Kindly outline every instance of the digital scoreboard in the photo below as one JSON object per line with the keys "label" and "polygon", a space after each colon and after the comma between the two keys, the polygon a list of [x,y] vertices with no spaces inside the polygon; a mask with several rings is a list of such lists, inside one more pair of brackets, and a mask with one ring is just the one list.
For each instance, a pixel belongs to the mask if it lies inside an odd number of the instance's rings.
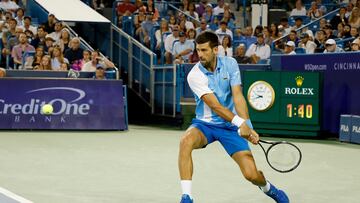
{"label": "digital scoreboard", "polygon": [[322,92],[321,91],[322,78],[320,73],[306,72],[263,71],[243,71],[243,94],[247,99],[250,117],[254,126],[260,133],[274,134],[316,136],[320,130],[321,111],[320,109]]}

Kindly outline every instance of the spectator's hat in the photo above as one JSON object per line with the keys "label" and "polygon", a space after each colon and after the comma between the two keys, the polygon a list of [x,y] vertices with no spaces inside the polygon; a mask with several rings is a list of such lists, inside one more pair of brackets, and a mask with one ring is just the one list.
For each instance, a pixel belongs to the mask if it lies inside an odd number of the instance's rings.
{"label": "spectator's hat", "polygon": [[97,64],[96,67],[96,69],[100,69],[105,70],[105,69],[102,64]]}
{"label": "spectator's hat", "polygon": [[336,43],[334,39],[328,39],[325,43],[325,45],[335,45]]}
{"label": "spectator's hat", "polygon": [[289,41],[285,44],[286,46],[295,47],[295,43],[292,41]]}
{"label": "spectator's hat", "polygon": [[301,39],[305,38],[309,38],[309,34],[307,33],[301,33],[300,37]]}
{"label": "spectator's hat", "polygon": [[54,42],[55,42],[55,39],[49,34],[48,34],[45,36],[45,40],[50,40]]}
{"label": "spectator's hat", "polygon": [[185,32],[181,31],[179,33],[179,37],[184,37],[185,36]]}
{"label": "spectator's hat", "polygon": [[324,27],[324,29],[332,29],[332,26],[330,24],[326,24]]}
{"label": "spectator's hat", "polygon": [[55,15],[51,13],[49,13],[48,16],[56,17],[55,16]]}
{"label": "spectator's hat", "polygon": [[353,40],[351,44],[359,44],[360,41],[359,38],[355,38],[357,39]]}
{"label": "spectator's hat", "polygon": [[206,7],[210,7],[213,8],[212,4],[210,3],[209,2],[206,6]]}

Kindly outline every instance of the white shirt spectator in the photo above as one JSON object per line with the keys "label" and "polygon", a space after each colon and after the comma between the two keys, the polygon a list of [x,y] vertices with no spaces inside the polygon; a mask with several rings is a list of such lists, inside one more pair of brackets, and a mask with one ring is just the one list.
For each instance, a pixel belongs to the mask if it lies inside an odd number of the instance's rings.
{"label": "white shirt spectator", "polygon": [[194,16],[191,15],[189,11],[187,11],[183,12],[189,16],[190,16],[194,17],[198,22],[199,20],[199,16],[197,12],[194,12],[193,14]]}
{"label": "white shirt spectator", "polygon": [[317,46],[315,42],[309,40],[305,43],[307,44],[301,43],[300,42],[299,47],[304,48],[306,50],[306,54],[309,54],[314,53]]}
{"label": "white shirt spectator", "polygon": [[104,61],[100,61],[95,65],[94,65],[92,61],[89,61],[85,63],[82,67],[81,71],[88,72],[95,72],[97,67],[96,66],[101,65],[99,66],[106,67],[107,67]]}
{"label": "white shirt spectator", "polygon": [[173,44],[175,40],[178,40],[178,38],[176,38],[172,35],[174,34],[171,34],[167,36],[164,43],[165,50],[170,53],[172,53],[173,48]]}
{"label": "white shirt spectator", "polygon": [[59,32],[53,32],[49,34],[55,41],[56,44],[60,44],[61,31]]}
{"label": "white shirt spectator", "polygon": [[0,4],[0,8],[1,8],[7,11],[10,10],[15,10],[19,8],[19,6],[13,1],[9,0],[7,1],[1,1]]}
{"label": "white shirt spectator", "polygon": [[224,48],[221,44],[219,47],[218,45],[218,55],[221,56],[227,56],[232,57],[233,55],[233,51],[232,47],[227,47],[225,50]]}
{"label": "white shirt spectator", "polygon": [[213,10],[213,15],[217,16],[218,15],[222,13],[224,13],[224,5],[221,9],[219,6],[216,6]]}
{"label": "white shirt spectator", "polygon": [[266,44],[260,45],[259,45],[256,43],[255,43],[251,45],[246,52],[246,56],[250,57],[254,54],[262,59],[269,59],[270,57],[271,51],[270,46]]}
{"label": "white shirt spectator", "polygon": [[296,52],[295,51],[291,51],[291,52],[286,55],[296,55]]}
{"label": "white shirt spectator", "polygon": [[291,12],[290,16],[306,16],[307,14],[305,7],[302,7],[301,10],[299,10],[296,8],[294,8]]}
{"label": "white shirt spectator", "polygon": [[30,25],[28,29],[27,29],[23,26],[19,26],[25,31],[26,30],[30,30],[34,35],[34,37],[37,33],[37,28],[31,25]]}
{"label": "white shirt spectator", "polygon": [[179,54],[185,50],[190,49],[192,50],[191,52],[186,55],[183,55],[181,56],[184,61],[187,62],[189,58],[189,57],[192,53],[193,50],[194,51],[194,43],[191,41],[187,40],[186,39],[184,43],[179,42],[181,41],[175,42],[173,49],[173,56],[177,56],[175,55]]}
{"label": "white shirt spectator", "polygon": [[215,33],[218,35],[219,39],[219,40],[221,43],[225,34],[230,36],[231,39],[233,39],[233,34],[231,30],[227,28],[226,31],[224,31],[220,28],[215,31]]}

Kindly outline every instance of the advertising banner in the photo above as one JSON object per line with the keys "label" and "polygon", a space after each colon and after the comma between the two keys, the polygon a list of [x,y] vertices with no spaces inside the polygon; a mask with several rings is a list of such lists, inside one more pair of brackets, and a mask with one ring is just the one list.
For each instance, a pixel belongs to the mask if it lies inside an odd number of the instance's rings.
{"label": "advertising banner", "polygon": [[[124,104],[122,84],[122,80],[92,80],[70,79],[24,79],[2,78],[0,81],[0,129],[47,129],[70,130],[122,130],[126,129],[124,110]],[[51,104],[54,108],[52,114],[46,115],[42,113],[41,109],[44,104]]]}

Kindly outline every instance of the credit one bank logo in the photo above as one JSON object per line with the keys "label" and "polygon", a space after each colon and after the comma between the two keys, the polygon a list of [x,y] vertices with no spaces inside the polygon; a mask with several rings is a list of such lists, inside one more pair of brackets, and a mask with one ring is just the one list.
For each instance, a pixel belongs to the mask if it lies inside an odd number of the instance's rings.
{"label": "credit one bank logo", "polygon": [[47,88],[43,88],[31,90],[26,92],[26,94],[33,94],[41,91],[43,95],[58,95],[53,91],[69,91],[76,94],[77,96],[74,100],[68,101],[63,98],[59,98],[55,97],[49,101],[45,101],[35,97],[35,96],[29,98],[31,99],[22,103],[10,103],[4,99],[0,98],[0,115],[12,114],[15,115],[33,115],[42,114],[41,109],[42,106],[47,103],[52,105],[55,109],[51,115],[88,115],[90,110],[90,103],[83,103],[77,102],[85,98],[86,94],[83,90],[69,87],[49,87]]}

